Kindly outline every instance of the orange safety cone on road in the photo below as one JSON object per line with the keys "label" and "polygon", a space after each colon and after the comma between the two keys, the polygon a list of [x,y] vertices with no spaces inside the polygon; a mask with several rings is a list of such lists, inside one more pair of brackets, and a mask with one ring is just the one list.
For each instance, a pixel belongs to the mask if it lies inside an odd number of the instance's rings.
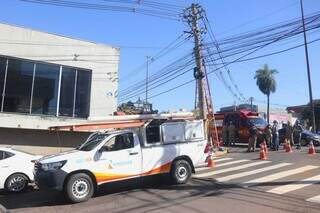
{"label": "orange safety cone on road", "polygon": [[292,152],[292,148],[289,142],[286,146],[286,152],[288,153],[292,153],[293,151]]}
{"label": "orange safety cone on road", "polygon": [[263,144],[261,144],[260,149],[260,160],[267,160],[267,158]]}
{"label": "orange safety cone on road", "polygon": [[311,141],[309,145],[309,150],[308,154],[313,155],[317,154],[316,153],[316,152],[313,142]]}
{"label": "orange safety cone on road", "polygon": [[211,156],[211,154],[208,159],[208,162],[207,167],[213,168],[214,166],[215,168],[215,163]]}

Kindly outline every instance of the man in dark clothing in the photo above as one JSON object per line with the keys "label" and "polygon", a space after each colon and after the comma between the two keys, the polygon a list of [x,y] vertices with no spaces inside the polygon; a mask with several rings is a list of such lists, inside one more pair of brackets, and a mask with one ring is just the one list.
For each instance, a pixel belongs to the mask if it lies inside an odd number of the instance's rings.
{"label": "man in dark clothing", "polygon": [[255,152],[258,131],[255,125],[251,123],[250,125],[249,132],[249,140],[247,152],[251,152],[251,151]]}
{"label": "man in dark clothing", "polygon": [[293,131],[295,142],[297,143],[297,147],[295,148],[300,149],[301,149],[301,137],[303,129],[303,128],[299,121],[297,120],[294,126]]}
{"label": "man in dark clothing", "polygon": [[278,123],[275,119],[273,122],[272,131],[272,140],[273,150],[278,151],[279,149],[279,130]]}

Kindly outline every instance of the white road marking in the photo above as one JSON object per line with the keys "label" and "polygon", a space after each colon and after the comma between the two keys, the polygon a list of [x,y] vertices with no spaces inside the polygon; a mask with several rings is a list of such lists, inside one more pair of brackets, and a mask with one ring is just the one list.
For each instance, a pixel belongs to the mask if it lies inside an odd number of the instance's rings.
{"label": "white road marking", "polygon": [[278,194],[283,194],[296,190],[309,186],[313,184],[318,183],[320,182],[320,175],[318,175],[305,179],[301,180],[296,183],[283,185],[270,190],[267,192]]}
{"label": "white road marking", "polygon": [[314,197],[312,197],[308,199],[305,200],[307,201],[316,203],[320,203],[320,195]]}
{"label": "white road marking", "polygon": [[247,164],[234,167],[230,168],[223,169],[219,170],[212,171],[200,174],[194,175],[193,177],[199,178],[212,176],[213,175],[219,174],[227,172],[234,171],[251,167],[264,164],[266,163],[270,163],[270,161],[257,161],[259,162],[255,162]]}
{"label": "white road marking", "polygon": [[308,165],[296,169],[288,170],[281,172],[276,173],[271,175],[256,179],[248,181],[242,184],[247,185],[252,185],[261,183],[270,182],[276,180],[292,175],[304,172],[310,170],[318,168],[317,166]]}
{"label": "white road marking", "polygon": [[276,169],[290,165],[292,164],[290,163],[281,163],[279,164],[262,168],[254,170],[243,172],[231,175],[225,176],[226,177],[217,178],[216,180],[220,182],[228,181],[239,178],[255,174]]}
{"label": "white road marking", "polygon": [[218,159],[213,159],[215,163],[216,162],[220,162],[234,159],[232,158],[222,158]]}
{"label": "white road marking", "polygon": [[[202,167],[195,168],[195,171],[198,172],[206,170],[212,169],[214,168],[207,167],[207,164],[206,164]],[[231,160],[234,158],[222,158],[218,159],[213,159],[215,163],[217,162],[228,161],[226,160]]]}
{"label": "white road marking", "polygon": [[219,167],[231,165],[239,163],[246,162],[250,161],[251,160],[243,159],[241,160],[237,160],[229,162],[219,164],[218,163],[216,167]]}

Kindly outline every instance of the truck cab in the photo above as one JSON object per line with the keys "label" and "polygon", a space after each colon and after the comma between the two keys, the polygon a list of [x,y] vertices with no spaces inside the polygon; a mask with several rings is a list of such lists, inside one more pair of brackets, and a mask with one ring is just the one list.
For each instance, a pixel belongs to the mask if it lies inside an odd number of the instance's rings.
{"label": "truck cab", "polygon": [[98,132],[94,133],[81,145],[75,149],[54,155],[47,156],[39,160],[35,165],[34,171],[36,184],[41,188],[47,188],[62,191],[70,201],[75,203],[88,200],[98,188],[101,184],[133,178],[137,178],[150,175],[163,174],[168,174],[174,183],[179,184],[186,183],[190,178],[195,166],[205,163],[207,156],[205,149],[207,142],[204,132],[204,128],[203,121],[182,121],[152,120],[146,124],[143,128],[131,129],[127,129],[116,131]]}

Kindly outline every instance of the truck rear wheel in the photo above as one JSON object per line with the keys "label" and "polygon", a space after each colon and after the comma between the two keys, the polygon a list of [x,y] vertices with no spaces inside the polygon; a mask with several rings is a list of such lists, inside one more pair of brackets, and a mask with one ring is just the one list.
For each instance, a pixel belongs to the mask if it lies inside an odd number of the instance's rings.
{"label": "truck rear wheel", "polygon": [[174,184],[183,184],[187,183],[191,176],[192,170],[191,172],[191,167],[188,161],[184,160],[177,160],[173,162],[171,170],[171,177]]}
{"label": "truck rear wheel", "polygon": [[64,193],[67,199],[73,203],[77,203],[86,201],[90,199],[93,195],[94,191],[94,186],[91,177],[86,174],[82,173],[78,173],[70,176],[67,181],[65,186]]}

